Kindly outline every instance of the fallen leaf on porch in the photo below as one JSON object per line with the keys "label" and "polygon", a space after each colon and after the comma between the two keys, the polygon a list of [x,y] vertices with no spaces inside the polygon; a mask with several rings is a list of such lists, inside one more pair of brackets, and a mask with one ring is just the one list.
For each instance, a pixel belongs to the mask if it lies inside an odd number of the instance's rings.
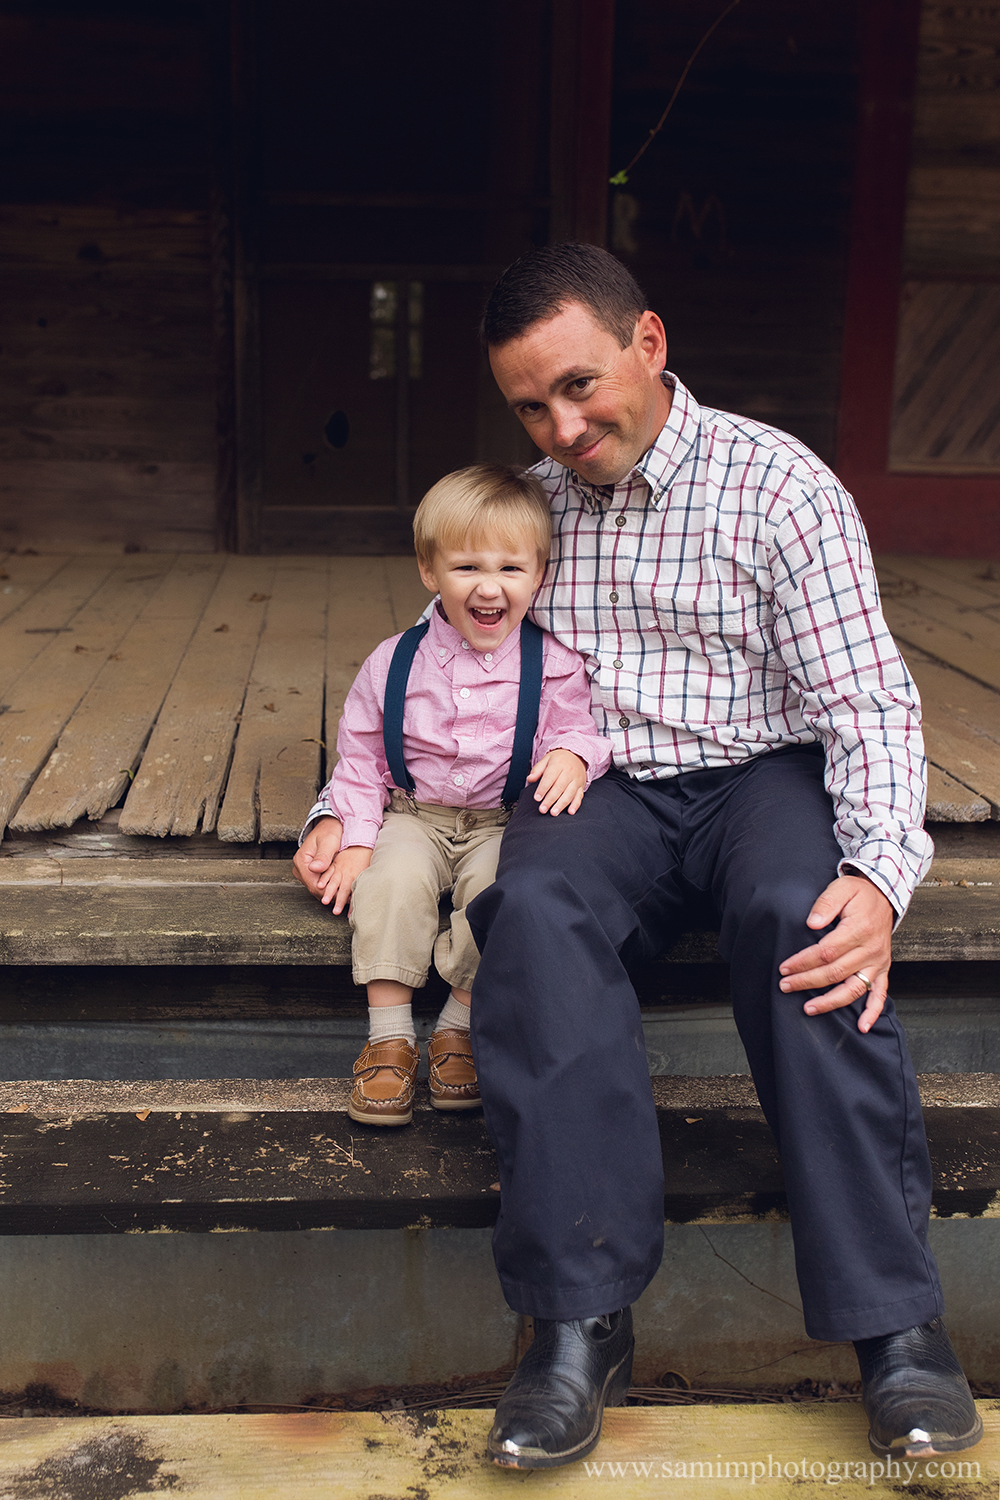
{"label": "fallen leaf on porch", "polygon": [[145,1121],[152,1111],[148,1108],[136,1112],[136,1118],[141,1121]]}
{"label": "fallen leaf on porch", "polygon": [[20,1114],[27,1113],[29,1108],[27,1104],[16,1106],[10,1108],[5,1112],[12,1114]]}
{"label": "fallen leaf on porch", "polygon": [[107,657],[107,660],[112,661],[120,661],[122,658],[120,653],[113,653]]}
{"label": "fallen leaf on porch", "polygon": [[318,739],[311,737],[306,737],[300,742],[305,743],[314,743],[325,749],[327,748],[326,743],[320,739]]}
{"label": "fallen leaf on porch", "polygon": [[271,599],[271,594],[253,593],[249,598],[249,602],[265,602]]}
{"label": "fallen leaf on porch", "polygon": [[265,703],[263,706],[264,710],[274,713],[277,711],[275,705],[272,703]]}
{"label": "fallen leaf on porch", "polygon": [[77,644],[74,648],[75,654],[85,653],[88,649],[87,647],[81,644]]}
{"label": "fallen leaf on porch", "polygon": [[228,624],[224,623],[219,626],[215,628],[214,633],[221,633],[228,632],[229,628]]}
{"label": "fallen leaf on porch", "polygon": [[685,1123],[691,1124],[700,1122],[703,1117],[685,1117]]}

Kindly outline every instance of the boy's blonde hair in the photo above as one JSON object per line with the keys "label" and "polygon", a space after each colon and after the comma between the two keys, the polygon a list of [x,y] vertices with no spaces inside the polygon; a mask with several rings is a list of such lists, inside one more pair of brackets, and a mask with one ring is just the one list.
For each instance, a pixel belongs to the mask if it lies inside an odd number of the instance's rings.
{"label": "boy's blonde hair", "polygon": [[498,544],[515,550],[528,536],[542,562],[548,557],[552,532],[550,506],[540,482],[524,470],[493,463],[476,464],[445,476],[427,492],[417,509],[413,524],[416,555],[421,565],[429,569],[439,549],[486,548]]}

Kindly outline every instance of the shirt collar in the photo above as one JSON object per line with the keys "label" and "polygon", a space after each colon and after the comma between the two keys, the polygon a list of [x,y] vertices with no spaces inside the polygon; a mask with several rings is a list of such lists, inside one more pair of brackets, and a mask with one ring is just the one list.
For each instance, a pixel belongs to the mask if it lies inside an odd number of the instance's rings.
{"label": "shirt collar", "polygon": [[648,486],[652,505],[658,510],[665,501],[670,487],[696,441],[701,425],[701,409],[690,392],[671,371],[663,370],[660,378],[664,385],[672,389],[671,408],[663,427],[651,446],[640,458],[634,467],[617,485],[593,486],[571,471],[588,511],[594,512],[614,504],[616,492],[638,483]]}
{"label": "shirt collar", "polygon": [[[445,667],[458,653],[478,662],[488,672],[516,648],[520,637],[520,628],[513,631],[491,652],[481,652],[464,642],[464,637],[448,622],[441,608],[440,600],[435,600],[429,619],[429,629],[427,639],[432,658],[438,665]],[[463,642],[467,648],[463,650]]]}

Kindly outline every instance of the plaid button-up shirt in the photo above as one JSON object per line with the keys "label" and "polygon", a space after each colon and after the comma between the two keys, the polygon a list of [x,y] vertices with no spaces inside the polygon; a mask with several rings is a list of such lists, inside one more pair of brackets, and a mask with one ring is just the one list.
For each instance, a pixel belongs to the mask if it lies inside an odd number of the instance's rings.
{"label": "plaid button-up shirt", "polygon": [[701,407],[677,379],[665,371],[664,382],[673,387],[672,411],[656,441],[620,484],[597,488],[550,458],[533,469],[550,497],[554,530],[551,560],[531,612],[536,622],[585,656],[597,723],[612,738],[615,766],[641,780],[671,777],[683,771],[739,764],[776,748],[820,742],[826,752],[826,785],[834,802],[836,836],[848,864],[868,875],[902,915],[933,851],[923,827],[925,768],[917,692],[883,620],[867,539],[851,499],[828,468],[794,438],[748,419]]}

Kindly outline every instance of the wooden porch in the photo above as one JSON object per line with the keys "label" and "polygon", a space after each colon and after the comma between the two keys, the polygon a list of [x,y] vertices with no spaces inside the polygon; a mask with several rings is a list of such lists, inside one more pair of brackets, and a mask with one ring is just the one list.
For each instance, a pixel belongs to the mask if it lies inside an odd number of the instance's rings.
{"label": "wooden porch", "polygon": [[601,1441],[589,1460],[560,1469],[519,1474],[494,1468],[482,1456],[493,1413],[476,1410],[357,1413],[281,1412],[211,1416],[174,1416],[47,1420],[13,1419],[3,1423],[0,1471],[9,1500],[56,1492],[55,1486],[72,1478],[74,1495],[137,1494],[139,1490],[89,1488],[95,1480],[143,1484],[142,1492],[179,1487],[190,1500],[284,1500],[289,1495],[357,1500],[404,1494],[435,1500],[485,1500],[530,1483],[532,1495],[575,1497],[592,1491],[625,1500],[653,1494],[697,1495],[712,1500],[743,1494],[759,1483],[768,1495],[808,1500],[834,1491],[847,1500],[878,1500],[909,1494],[993,1497],[1000,1458],[1000,1412],[996,1401],[980,1402],[985,1430],[984,1440],[969,1453],[888,1466],[868,1452],[865,1417],[858,1403],[845,1404],[644,1407],[607,1411]]}

